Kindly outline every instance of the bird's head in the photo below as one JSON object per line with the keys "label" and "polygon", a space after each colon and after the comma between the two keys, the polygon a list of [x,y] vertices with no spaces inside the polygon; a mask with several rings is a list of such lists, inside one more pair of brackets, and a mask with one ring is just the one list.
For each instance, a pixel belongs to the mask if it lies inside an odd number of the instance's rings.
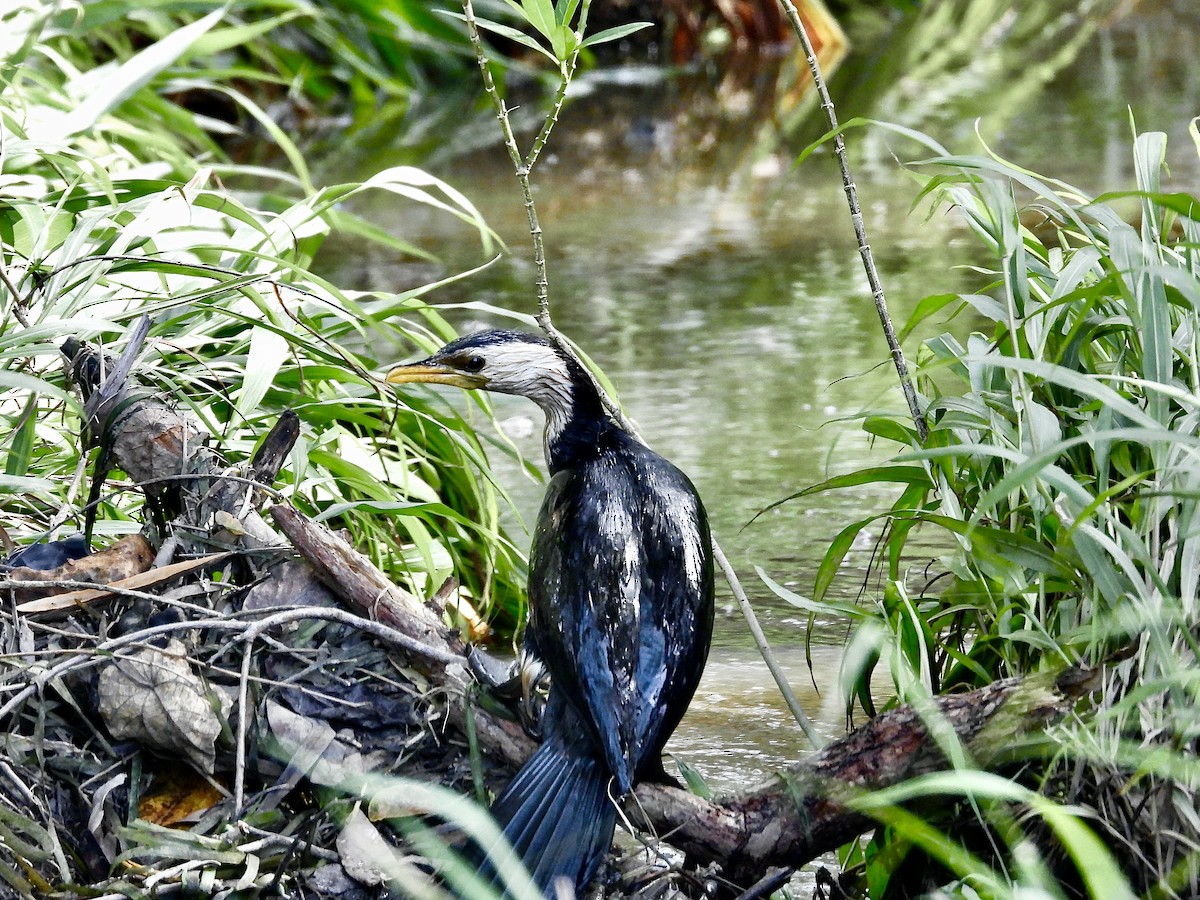
{"label": "bird's head", "polygon": [[574,380],[568,361],[544,338],[526,333],[498,330],[477,333],[452,341],[426,359],[393,368],[386,376],[387,383],[398,384],[418,382],[447,384],[466,389],[480,389],[529,397],[546,409],[570,407]]}
{"label": "bird's head", "polygon": [[524,396],[538,404],[546,414],[545,449],[552,472],[556,465],[564,464],[577,449],[594,446],[598,434],[608,423],[599,395],[590,380],[579,366],[543,337],[519,332],[498,330],[477,333],[452,341],[424,360],[393,368],[386,376],[387,383],[400,384],[418,382],[447,384],[466,389],[478,389]]}

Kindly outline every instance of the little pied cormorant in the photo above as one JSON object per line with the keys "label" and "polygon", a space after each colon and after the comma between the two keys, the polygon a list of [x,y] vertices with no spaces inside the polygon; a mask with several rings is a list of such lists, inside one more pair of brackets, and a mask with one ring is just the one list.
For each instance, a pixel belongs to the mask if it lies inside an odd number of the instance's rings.
{"label": "little pied cormorant", "polygon": [[661,752],[697,689],[708,652],[714,615],[712,550],[706,514],[693,484],[680,470],[631,436],[607,415],[594,385],[575,361],[541,337],[509,331],[489,331],[454,340],[425,360],[390,370],[388,383],[430,382],[526,396],[546,413],[545,450],[551,476],[536,525],[530,557],[527,647],[548,669],[552,682],[542,725],[543,744],[494,803],[491,810],[538,885],[550,897],[557,880],[565,877],[578,894],[596,872],[610,845],[615,827],[615,804],[640,780],[662,777]]}

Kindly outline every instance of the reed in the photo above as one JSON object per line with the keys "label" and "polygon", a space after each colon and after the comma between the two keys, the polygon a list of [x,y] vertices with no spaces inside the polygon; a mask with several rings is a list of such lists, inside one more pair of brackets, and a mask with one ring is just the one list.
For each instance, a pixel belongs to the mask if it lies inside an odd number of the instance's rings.
{"label": "reed", "polygon": [[[0,74],[0,119],[4,131],[0,219],[0,503],[11,539],[19,543],[83,528],[88,455],[79,443],[81,408],[65,385],[58,345],[67,337],[98,342],[119,352],[132,323],[144,314],[152,318],[147,347],[135,367],[136,379],[175,398],[213,435],[230,465],[243,463],[283,409],[297,411],[303,432],[279,485],[287,497],[332,524],[348,527],[375,561],[416,592],[430,595],[453,570],[477,605],[516,621],[522,580],[522,557],[501,534],[497,518],[505,499],[493,482],[473,423],[430,393],[401,404],[379,381],[379,372],[397,359],[441,344],[453,331],[422,299],[432,283],[398,293],[345,291],[316,275],[313,266],[325,238],[336,230],[359,241],[379,241],[397,255],[428,255],[345,210],[345,202],[372,190],[464,220],[479,237],[481,261],[491,256],[495,238],[469,201],[447,184],[413,167],[388,168],[362,183],[316,187],[300,149],[256,102],[248,82],[279,83],[288,70],[263,68],[253,77],[233,61],[263,56],[262,34],[276,35],[301,14],[296,9],[251,21],[244,6],[193,15],[194,4],[164,4],[140,15],[102,16],[94,5],[78,18],[31,3],[5,21],[12,30]],[[230,161],[221,125],[197,111],[200,96],[224,97],[242,111],[257,142],[272,145],[279,166],[269,169]],[[101,536],[134,530],[141,497],[135,485],[113,481],[95,511]]]}
{"label": "reed", "polygon": [[[956,895],[1011,895],[1028,888],[1046,896],[1192,896],[1198,888],[1200,824],[1195,815],[1197,777],[1195,717],[1200,536],[1197,503],[1200,474],[1200,199],[1162,188],[1165,135],[1144,132],[1133,139],[1136,186],[1095,198],[994,156],[937,155],[914,168],[932,172],[921,195],[956,211],[987,253],[977,294],[940,294],[922,300],[903,334],[926,330],[933,315],[969,317],[975,328],[964,342],[948,331],[920,340],[916,362],[931,432],[923,445],[905,415],[871,415],[862,422],[867,433],[902,446],[890,464],[834,478],[804,493],[868,483],[900,485],[895,503],[848,526],[831,540],[809,598],[790,597],[799,604],[823,603],[851,543],[868,525],[882,525],[870,600],[850,610],[858,622],[843,676],[848,695],[873,713],[870,679],[880,667],[890,675],[898,702],[920,703],[936,693],[1076,663],[1100,668],[1102,682],[1093,707],[1034,747],[1015,748],[1007,779],[976,772],[956,748],[946,747],[956,771],[870,801],[879,804],[881,827],[870,847],[850,853],[876,896],[895,896],[912,871],[901,862],[918,846],[946,867],[921,885],[954,883]],[[947,548],[940,560],[921,559],[912,541],[919,534]],[[942,812],[921,820],[904,809],[940,796]],[[965,842],[988,861],[961,855]]]}

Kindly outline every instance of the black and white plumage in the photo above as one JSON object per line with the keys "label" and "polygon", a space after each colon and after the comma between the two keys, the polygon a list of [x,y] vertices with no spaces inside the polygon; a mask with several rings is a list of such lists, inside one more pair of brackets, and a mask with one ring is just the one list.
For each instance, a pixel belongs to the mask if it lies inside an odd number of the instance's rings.
{"label": "black and white plumage", "polygon": [[577,891],[594,875],[611,842],[615,824],[615,800],[627,794],[638,781],[662,773],[660,752],[681,718],[699,682],[709,648],[713,618],[713,565],[707,517],[694,486],[680,470],[624,431],[605,413],[599,395],[578,364],[541,337],[509,331],[490,331],[455,340],[424,361],[391,370],[389,383],[430,382],[527,396],[546,412],[545,450],[551,477],[536,525],[530,557],[528,647],[553,677],[543,725],[544,743],[493,806],[493,812],[540,887],[549,895],[557,878],[566,877]]}

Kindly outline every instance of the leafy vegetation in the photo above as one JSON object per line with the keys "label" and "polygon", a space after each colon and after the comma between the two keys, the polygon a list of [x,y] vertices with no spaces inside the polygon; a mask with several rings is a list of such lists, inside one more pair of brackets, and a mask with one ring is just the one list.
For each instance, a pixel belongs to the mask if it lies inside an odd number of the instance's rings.
{"label": "leafy vegetation", "polygon": [[[97,20],[95,32],[58,32],[62,15],[37,14],[32,7],[7,19],[16,36],[7,59],[0,110],[4,126],[4,206],[0,211],[2,388],[5,513],[19,543],[81,526],[81,452],[76,440],[81,409],[64,390],[57,344],[68,335],[117,347],[133,318],[151,315],[150,347],[137,373],[183,403],[213,435],[232,464],[245,459],[281,410],[296,409],[304,431],[285,475],[284,491],[315,514],[351,528],[375,560],[419,592],[429,594],[454,570],[485,607],[497,596],[512,605],[520,588],[520,556],[498,534],[499,495],[481,471],[487,468],[472,428],[455,412],[418,398],[400,409],[375,376],[389,358],[438,344],[452,334],[442,319],[419,300],[428,286],[391,296],[347,293],[313,275],[310,266],[325,236],[335,228],[413,255],[422,252],[347,213],[340,206],[360,191],[383,191],[464,219],[489,253],[493,238],[467,198],[418,169],[397,166],[362,183],[315,188],[299,150],[262,110],[232,85],[233,71],[212,68],[211,57],[233,46],[258,53],[247,41],[296,14],[251,26],[218,9],[179,28],[150,14],[148,31],[125,34]],[[267,171],[229,163],[207,132],[209,122],[183,105],[199,90],[233,99],[279,148],[292,171]],[[121,532],[140,502],[136,491],[107,494],[98,511],[101,531]],[[258,187],[234,192],[225,186],[234,180]]]}
{"label": "leafy vegetation", "polygon": [[[848,549],[871,522],[884,521],[877,604],[844,609],[860,623],[848,657],[847,689],[872,712],[871,676],[883,664],[900,700],[920,704],[935,693],[1078,663],[1101,668],[1097,705],[1035,746],[1014,748],[1011,778],[982,773],[947,739],[955,769],[859,801],[882,825],[870,846],[847,848],[844,862],[875,898],[939,886],[960,896],[1179,896],[1200,891],[1196,805],[1196,596],[1200,573],[1196,458],[1200,387],[1200,229],[1197,198],[1161,190],[1162,135],[1136,137],[1137,190],[1095,198],[991,156],[951,157],[939,146],[925,193],[957,208],[995,261],[976,294],[927,297],[906,332],[947,311],[991,323],[964,344],[948,333],[922,341],[918,360],[933,433],[923,446],[905,420],[873,415],[865,430],[904,448],[892,464],[832,480],[813,491],[869,482],[903,485],[891,509],[851,525],[832,540],[809,602],[823,603]],[[284,496],[324,521],[346,527],[395,580],[428,597],[453,571],[478,603],[515,623],[522,562],[498,529],[500,503],[472,423],[426,393],[397,402],[375,378],[387,359],[441,343],[451,330],[421,299],[433,284],[395,295],[343,291],[311,271],[325,237],[335,230],[420,258],[423,251],[349,214],[342,204],[364,191],[382,191],[462,219],[488,253],[494,239],[467,198],[417,168],[393,167],[360,184],[319,187],[281,117],[303,115],[310,101],[359,121],[386,96],[405,98],[475,66],[456,25],[421,2],[102,2],[65,8],[29,3],[4,12],[0,56],[0,505],[9,539],[21,544],[81,529],[93,513],[102,539],[139,529],[141,494],[113,478],[93,505],[85,488],[98,454],[78,445],[85,411],[63,382],[59,344],[72,336],[120,350],[140,315],[153,317],[136,376],[185,407],[212,435],[229,465],[243,465],[282,410],[298,412],[302,436],[278,486]],[[570,27],[578,3],[525,0],[519,5],[481,4],[482,27],[563,64],[585,46],[633,33],[628,25],[579,41]],[[26,895],[47,889],[43,872],[71,875],[51,819],[4,811],[4,842],[23,857],[0,867],[6,886]],[[215,837],[125,823],[123,864],[150,845],[172,860],[199,854],[249,873],[252,864]],[[96,816],[112,814],[104,757],[90,748],[72,785]],[[935,578],[911,570],[910,542],[917,530],[943,532],[948,551]],[[9,688],[33,678],[27,635],[6,634]],[[341,784],[327,806],[346,817],[355,790]],[[26,713],[37,737],[19,752],[41,757],[44,719]],[[238,162],[265,147],[287,170]],[[440,845],[419,829],[412,839],[434,856]],[[444,812],[452,801],[434,796],[425,805]],[[514,9],[531,30],[510,28]]]}
{"label": "leafy vegetation", "polygon": [[[279,495],[331,526],[348,528],[359,548],[418,597],[430,597],[453,573],[464,598],[510,629],[519,617],[524,561],[499,531],[503,496],[494,485],[473,422],[429,393],[400,402],[378,379],[386,364],[454,336],[447,323],[421,300],[432,283],[397,294],[345,292],[312,272],[324,240],[334,230],[410,258],[429,260],[427,253],[349,213],[343,205],[361,192],[374,191],[460,219],[488,259],[496,240],[470,202],[449,185],[413,167],[392,167],[361,183],[318,187],[297,144],[263,104],[286,98],[297,108],[335,93],[365,106],[416,87],[450,30],[425,4],[93,3],[67,8],[33,2],[6,9],[0,22],[0,532],[8,549],[94,527],[97,546],[154,522],[137,484],[105,468],[106,449],[81,445],[87,411],[66,384],[61,346],[68,337],[122,352],[142,317],[149,317],[148,339],[132,370],[137,392],[169,398],[209,434],[220,462],[239,471],[284,410],[297,413],[301,434],[275,486]],[[169,659],[152,639],[147,645],[127,609],[74,618],[65,628],[36,621],[4,629],[5,779],[0,891],[11,896],[92,893],[95,879],[123,896],[144,896],[159,885],[213,884],[218,869],[253,892],[276,883],[297,863],[284,832],[295,822],[273,807],[255,814],[256,828],[276,829],[264,844],[214,835],[233,806],[217,792],[209,820],[189,832],[150,823],[141,801],[173,788],[171,763],[122,749],[96,731],[88,672],[115,653],[126,666]],[[200,701],[197,714],[220,725],[219,752],[230,754],[229,720],[213,713],[230,673],[223,656],[239,641],[217,627],[215,642],[189,638],[174,677]],[[310,655],[342,647],[335,684],[379,692],[371,667],[391,664],[352,628],[341,632],[319,619],[296,638]],[[358,796],[377,796],[382,787],[345,785],[314,813],[306,843],[335,839]],[[471,828],[491,826],[486,817],[427,789],[429,809]],[[231,155],[268,145],[271,167],[234,162]],[[166,731],[190,731],[189,713],[166,704]],[[226,625],[245,637],[247,623],[231,615]],[[295,660],[276,645],[272,667]],[[156,522],[155,546],[170,533],[168,523]],[[219,583],[208,601],[240,585]],[[397,701],[369,692],[385,711]],[[312,669],[311,657],[287,682]],[[90,807],[90,828],[77,818]]]}
{"label": "leafy vegetation", "polygon": [[41,10],[41,4],[18,5],[6,15],[14,23],[31,16],[44,47],[51,48],[82,72],[112,61],[124,59],[219,9],[221,21],[188,49],[195,81],[172,84],[170,92],[212,92],[206,111],[235,112],[238,101],[228,90],[235,86],[260,104],[285,99],[319,116],[338,110],[362,111],[376,106],[382,98],[403,100],[469,72],[474,65],[463,38],[443,14],[451,5],[441,2],[334,0],[322,3],[239,0],[226,4],[202,0],[161,0],[141,5],[116,0]]}
{"label": "leafy vegetation", "polygon": [[[906,334],[947,309],[991,324],[990,333],[974,332],[963,344],[948,332],[921,341],[918,359],[932,432],[921,447],[910,421],[873,415],[862,424],[870,434],[908,447],[890,464],[815,485],[814,491],[866,483],[904,485],[891,509],[849,525],[833,542],[817,574],[813,600],[821,603],[853,539],[873,521],[887,525],[876,556],[881,595],[871,607],[845,609],[861,622],[848,655],[847,687],[870,712],[872,671],[881,663],[892,678],[898,701],[915,703],[954,688],[1078,664],[1099,670],[1096,708],[1037,747],[1014,748],[1013,781],[972,771],[960,748],[945,748],[958,770],[863,801],[886,825],[863,855],[853,854],[874,897],[898,896],[949,881],[958,896],[1004,895],[1025,887],[1045,896],[1193,895],[1199,885],[1195,698],[1198,556],[1197,483],[1200,304],[1200,199],[1161,189],[1165,135],[1149,132],[1134,141],[1137,189],[1094,197],[991,156],[955,157],[929,142],[939,156],[921,165],[938,170],[922,192],[956,208],[993,259],[978,294],[929,296],[916,309]],[[953,840],[893,803],[945,795],[959,798]],[[934,577],[913,569],[908,544],[918,529],[942,532],[948,551]],[[944,864],[943,875],[915,874],[902,860],[918,847]]]}

